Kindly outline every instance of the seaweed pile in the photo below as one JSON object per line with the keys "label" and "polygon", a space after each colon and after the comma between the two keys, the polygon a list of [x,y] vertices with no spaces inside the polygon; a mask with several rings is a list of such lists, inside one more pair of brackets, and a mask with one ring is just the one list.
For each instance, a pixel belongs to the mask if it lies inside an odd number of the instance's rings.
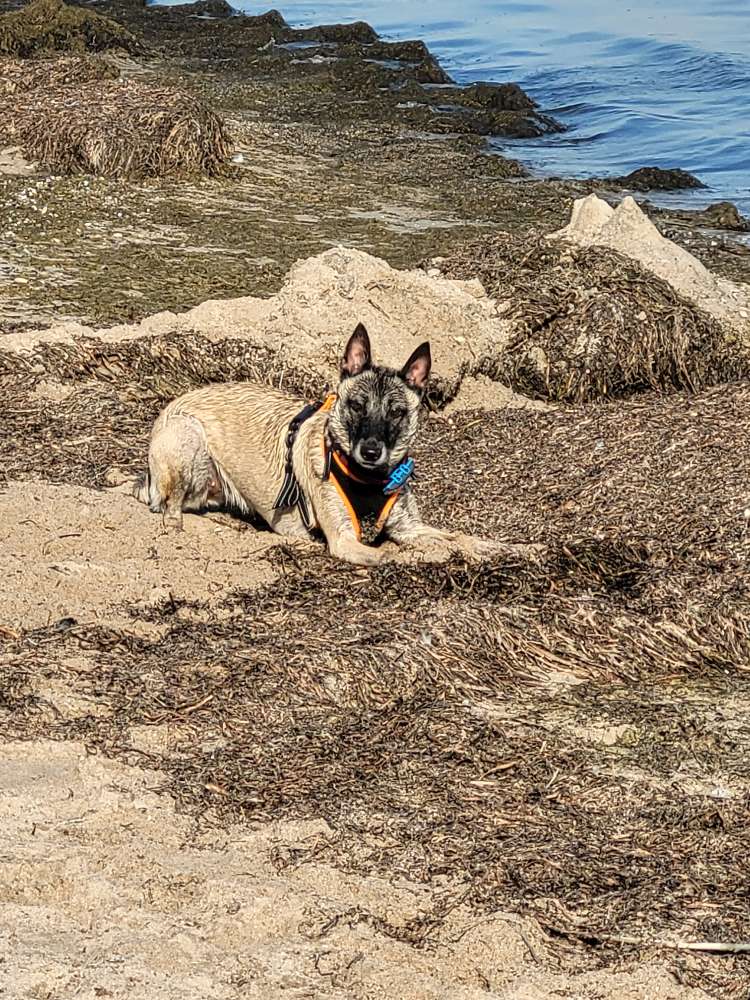
{"label": "seaweed pile", "polygon": [[[321,123],[396,120],[433,134],[496,135],[525,138],[564,130],[562,125],[539,108],[517,85],[482,83],[463,88],[456,84],[421,40],[383,41],[367,22],[319,25],[294,29],[276,9],[257,15],[240,14],[223,4],[197,4],[143,6],[104,1],[96,6],[119,20],[141,39],[181,63],[189,73],[221,56],[227,98],[236,89],[240,106],[256,102],[260,93],[269,90],[276,98],[275,113],[283,119]],[[250,82],[251,94],[241,95]]]}
{"label": "seaweed pile", "polygon": [[748,358],[716,320],[681,296],[671,285],[625,255],[603,246],[574,247],[532,231],[526,234],[500,233],[459,247],[438,261],[441,273],[448,278],[479,278],[488,294],[502,303],[504,317],[517,322],[518,331],[500,359],[488,361],[486,373],[535,398],[575,403],[610,397],[625,397],[649,390],[698,389],[747,376],[750,367]]}
{"label": "seaweed pile", "polygon": [[106,59],[87,55],[60,56],[55,58],[39,58],[24,60],[7,57],[0,58],[0,98],[15,94],[20,96],[24,92],[41,88],[56,88],[62,86],[76,85],[109,79],[117,79],[119,74],[116,68]]}
{"label": "seaweed pile", "polygon": [[[111,465],[135,473],[141,466],[150,425],[161,407],[170,399],[202,384],[247,379],[281,387],[312,399],[320,390],[320,376],[309,369],[290,370],[274,351],[233,340],[212,343],[202,336],[179,334],[106,344],[97,341],[50,345],[27,355],[0,354],[0,381],[7,398],[0,424],[4,443],[0,464],[0,479],[17,479],[31,476],[53,482],[103,487]],[[52,405],[46,400],[29,400],[29,393],[39,379],[39,369],[48,372],[75,390],[68,398]]]}
{"label": "seaweed pile", "polygon": [[[463,903],[482,913],[513,908],[535,917],[553,942],[586,945],[597,963],[616,963],[670,939],[741,941],[750,934],[742,873],[746,848],[744,775],[750,730],[733,700],[750,695],[748,678],[721,637],[740,621],[693,614],[691,622],[635,611],[602,590],[591,576],[566,592],[549,591],[560,579],[548,573],[546,593],[530,593],[521,570],[498,565],[478,575],[461,565],[377,571],[370,576],[286,550],[277,555],[281,579],[260,592],[237,596],[216,614],[170,601],[156,609],[132,608],[133,617],[161,627],[161,639],[136,638],[131,632],[68,620],[19,636],[8,635],[0,675],[0,714],[7,737],[82,740],[90,749],[161,771],[165,789],[187,810],[210,824],[324,817],[332,831],[274,859],[280,868],[316,862],[333,864],[342,870],[442,884],[439,904],[412,924],[386,931],[416,946],[430,946],[450,908]],[[715,976],[717,997],[747,971],[741,958],[687,969],[684,981],[708,987]],[[63,682],[82,704],[97,705],[97,712],[68,719],[35,689],[49,677]],[[141,727],[166,727],[174,737],[163,753],[133,746],[129,734]],[[739,652],[747,663],[746,634]]]}
{"label": "seaweed pile", "polygon": [[21,146],[28,157],[50,171],[66,173],[90,173],[112,178],[130,178],[203,175],[215,176],[226,172],[231,149],[229,136],[221,120],[197,98],[182,92],[137,81],[98,81],[28,90],[14,95],[0,110],[4,120],[0,130],[5,140]]}
{"label": "seaweed pile", "polygon": [[[172,88],[141,81],[119,81],[117,69],[104,58],[89,54],[119,48],[135,54],[143,49],[129,32],[108,18],[53,0],[34,0],[26,8],[0,16],[0,52],[7,56],[0,61],[0,142],[21,147],[26,157],[48,171],[67,174],[88,173],[114,178],[131,179],[168,176],[219,175],[226,171],[231,149],[229,135],[221,119],[195,96]],[[56,51],[76,53],[50,59]]]}
{"label": "seaweed pile", "polygon": [[24,58],[60,52],[98,52],[117,49],[132,54],[143,52],[143,47],[132,33],[113,19],[79,7],[66,4],[61,0],[31,0],[24,8],[3,14],[0,18],[0,55]]}

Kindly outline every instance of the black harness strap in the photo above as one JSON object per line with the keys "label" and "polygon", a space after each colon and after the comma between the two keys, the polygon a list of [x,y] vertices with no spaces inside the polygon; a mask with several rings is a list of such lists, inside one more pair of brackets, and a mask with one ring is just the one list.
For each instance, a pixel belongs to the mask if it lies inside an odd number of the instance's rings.
{"label": "black harness strap", "polygon": [[294,473],[293,464],[293,446],[300,428],[302,424],[320,410],[324,402],[319,402],[306,405],[290,422],[286,439],[286,450],[285,473],[281,489],[274,504],[272,509],[288,509],[296,506],[299,510],[303,523],[308,531],[312,529],[312,522],[307,501]]}

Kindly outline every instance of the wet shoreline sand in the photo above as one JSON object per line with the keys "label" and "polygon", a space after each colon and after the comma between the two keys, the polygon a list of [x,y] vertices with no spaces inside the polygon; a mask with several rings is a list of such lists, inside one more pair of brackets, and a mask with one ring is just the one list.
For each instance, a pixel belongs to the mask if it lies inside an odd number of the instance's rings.
{"label": "wet shoreline sand", "polygon": [[[371,28],[335,28],[322,35],[344,37],[341,42],[314,41],[315,31],[286,33],[311,39],[299,50],[288,47],[299,42],[273,44],[280,17],[198,19],[178,8],[153,9],[129,4],[96,4],[97,12],[114,14],[149,45],[149,56],[117,61],[124,78],[175,86],[198,96],[227,120],[238,160],[235,179],[189,183],[160,180],[126,184],[99,177],[1,177],[0,231],[4,239],[4,284],[0,315],[2,325],[64,317],[105,324],[143,317],[162,308],[182,310],[206,299],[275,292],[292,262],[338,244],[362,248],[400,266],[409,266],[491,229],[552,231],[566,222],[573,199],[599,187],[593,182],[535,180],[515,161],[486,153],[488,133],[531,134],[556,126],[520,92],[502,87],[459,89],[445,106],[442,94],[425,83],[445,76],[421,43],[384,46],[373,62]],[[662,225],[725,276],[741,278],[750,272],[750,254],[728,233],[704,232],[706,220],[692,214],[653,212]]]}

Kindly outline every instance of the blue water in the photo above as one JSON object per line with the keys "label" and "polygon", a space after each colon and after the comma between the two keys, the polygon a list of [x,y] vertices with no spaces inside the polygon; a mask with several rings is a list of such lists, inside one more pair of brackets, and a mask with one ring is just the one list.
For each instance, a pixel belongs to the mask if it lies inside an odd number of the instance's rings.
{"label": "blue water", "polygon": [[[641,166],[681,167],[696,174],[709,186],[710,191],[653,198],[694,207],[717,200],[732,200],[750,214],[750,0],[529,0],[463,0],[459,3],[442,0],[367,0],[357,3],[346,0],[275,0],[288,22],[297,25],[366,19],[387,39],[423,38],[452,76],[463,83],[479,80],[516,81],[549,112],[570,126],[565,134],[534,140],[497,142],[498,147],[544,175],[583,177],[622,174]],[[270,5],[232,0],[247,13],[260,13]]]}

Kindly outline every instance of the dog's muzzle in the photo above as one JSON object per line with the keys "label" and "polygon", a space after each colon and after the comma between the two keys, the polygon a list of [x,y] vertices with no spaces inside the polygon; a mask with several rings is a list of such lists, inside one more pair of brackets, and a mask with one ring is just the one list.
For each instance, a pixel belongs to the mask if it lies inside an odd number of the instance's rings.
{"label": "dog's muzzle", "polygon": [[354,457],[359,464],[365,467],[375,468],[381,466],[385,463],[386,450],[383,444],[375,439],[368,439],[358,443],[355,448]]}

